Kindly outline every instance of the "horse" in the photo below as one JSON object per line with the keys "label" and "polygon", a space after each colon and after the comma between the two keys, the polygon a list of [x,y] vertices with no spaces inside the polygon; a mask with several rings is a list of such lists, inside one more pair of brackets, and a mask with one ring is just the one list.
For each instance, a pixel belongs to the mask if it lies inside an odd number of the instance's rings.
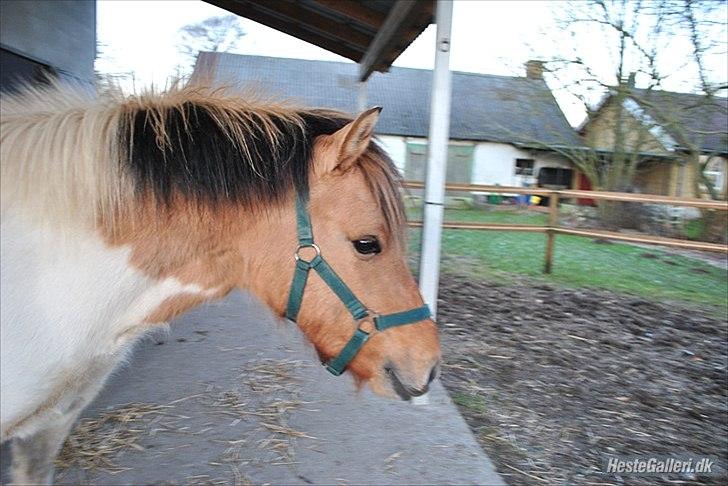
{"label": "horse", "polygon": [[12,480],[18,483],[52,483],[54,459],[78,416],[97,394],[111,372],[129,357],[134,342],[193,307],[240,289],[253,293],[276,314],[294,320],[332,374],[348,371],[359,387],[368,385],[377,395],[405,399],[423,394],[437,373],[440,360],[438,333],[405,262],[406,224],[397,169],[372,136],[381,109],[373,108],[354,117],[330,110],[305,108],[220,88],[186,86],[125,96],[111,89],[97,92],[53,83],[3,95],[0,135],[2,189],[1,224],[1,440],[12,442]]}

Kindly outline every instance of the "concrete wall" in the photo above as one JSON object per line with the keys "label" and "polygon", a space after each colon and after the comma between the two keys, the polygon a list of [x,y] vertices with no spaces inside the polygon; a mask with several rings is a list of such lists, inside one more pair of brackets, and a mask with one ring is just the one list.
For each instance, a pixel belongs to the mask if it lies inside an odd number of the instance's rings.
{"label": "concrete wall", "polygon": [[0,46],[4,49],[52,67],[63,74],[87,81],[93,80],[93,64],[96,54],[96,3],[92,0],[1,0],[0,5]]}

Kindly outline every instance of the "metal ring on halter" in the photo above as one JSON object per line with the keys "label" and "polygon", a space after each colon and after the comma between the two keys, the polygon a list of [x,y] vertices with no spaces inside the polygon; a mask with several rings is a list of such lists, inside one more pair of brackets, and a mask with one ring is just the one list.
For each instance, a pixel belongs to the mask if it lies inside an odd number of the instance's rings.
{"label": "metal ring on halter", "polygon": [[319,247],[314,243],[299,245],[294,253],[294,257],[296,261],[301,261],[309,263],[314,259],[308,260],[303,259],[299,254],[302,249],[307,248],[312,248],[315,250],[316,254],[314,258],[321,255],[321,251]]}
{"label": "metal ring on halter", "polygon": [[[367,315],[355,320],[357,324],[357,328],[368,334],[371,334],[378,331],[377,326],[376,320],[381,314],[374,312],[369,309],[366,309]],[[368,331],[362,327],[362,324],[367,321],[370,321],[372,325],[372,329]]]}

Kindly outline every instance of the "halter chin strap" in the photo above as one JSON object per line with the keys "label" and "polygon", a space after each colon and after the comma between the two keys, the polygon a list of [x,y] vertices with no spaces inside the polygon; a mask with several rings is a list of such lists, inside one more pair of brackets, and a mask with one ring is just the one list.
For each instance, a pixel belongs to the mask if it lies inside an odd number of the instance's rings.
{"label": "halter chin strap", "polygon": [[[327,370],[337,376],[343,373],[347,366],[354,358],[372,334],[362,329],[361,323],[370,316],[377,331],[383,331],[390,328],[413,323],[427,319],[432,316],[427,305],[401,312],[383,315],[372,314],[327,263],[321,254],[320,248],[315,244],[307,206],[308,200],[307,194],[298,194],[296,198],[296,208],[298,247],[295,253],[295,270],[288,301],[286,317],[295,322],[299,313],[305,288],[310,270],[315,270],[322,279],[344,304],[352,316],[359,324],[354,334],[335,358],[324,364]],[[304,260],[300,253],[305,247],[315,250],[315,256],[310,260]]]}

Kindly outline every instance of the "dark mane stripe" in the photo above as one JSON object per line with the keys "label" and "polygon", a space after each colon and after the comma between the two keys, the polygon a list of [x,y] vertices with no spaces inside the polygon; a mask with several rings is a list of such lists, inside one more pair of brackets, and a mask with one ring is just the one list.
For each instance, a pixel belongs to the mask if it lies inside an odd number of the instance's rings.
{"label": "dark mane stripe", "polygon": [[[334,133],[350,122],[351,118],[342,113],[327,110],[271,111],[218,104],[195,101],[185,101],[178,104],[155,106],[144,105],[129,107],[127,116],[122,118],[119,133],[123,173],[131,174],[138,194],[152,194],[163,204],[176,195],[207,203],[231,201],[253,208],[279,202],[288,197],[294,188],[300,191],[307,189],[313,142],[317,136]],[[369,186],[381,207],[390,230],[400,233],[404,223],[404,212],[399,191],[400,183],[399,174],[389,157],[373,142],[359,165]]]}
{"label": "dark mane stripe", "polygon": [[[260,119],[258,123],[245,123],[244,138],[238,138],[229,123],[240,122],[241,116],[232,113],[222,117],[208,106],[186,102],[178,106],[155,108],[140,108],[132,112],[120,129],[121,147],[128,147],[122,162],[135,181],[135,187],[141,191],[150,191],[162,201],[168,201],[174,193],[207,202],[230,201],[240,202],[248,206],[274,202],[289,194],[294,187],[301,189],[306,187],[313,140],[318,135],[332,133],[345,124],[345,120],[325,121],[311,113],[303,113],[293,117],[285,117],[270,113],[266,115],[271,126],[265,126]],[[256,114],[250,113],[241,119],[256,120]]]}

